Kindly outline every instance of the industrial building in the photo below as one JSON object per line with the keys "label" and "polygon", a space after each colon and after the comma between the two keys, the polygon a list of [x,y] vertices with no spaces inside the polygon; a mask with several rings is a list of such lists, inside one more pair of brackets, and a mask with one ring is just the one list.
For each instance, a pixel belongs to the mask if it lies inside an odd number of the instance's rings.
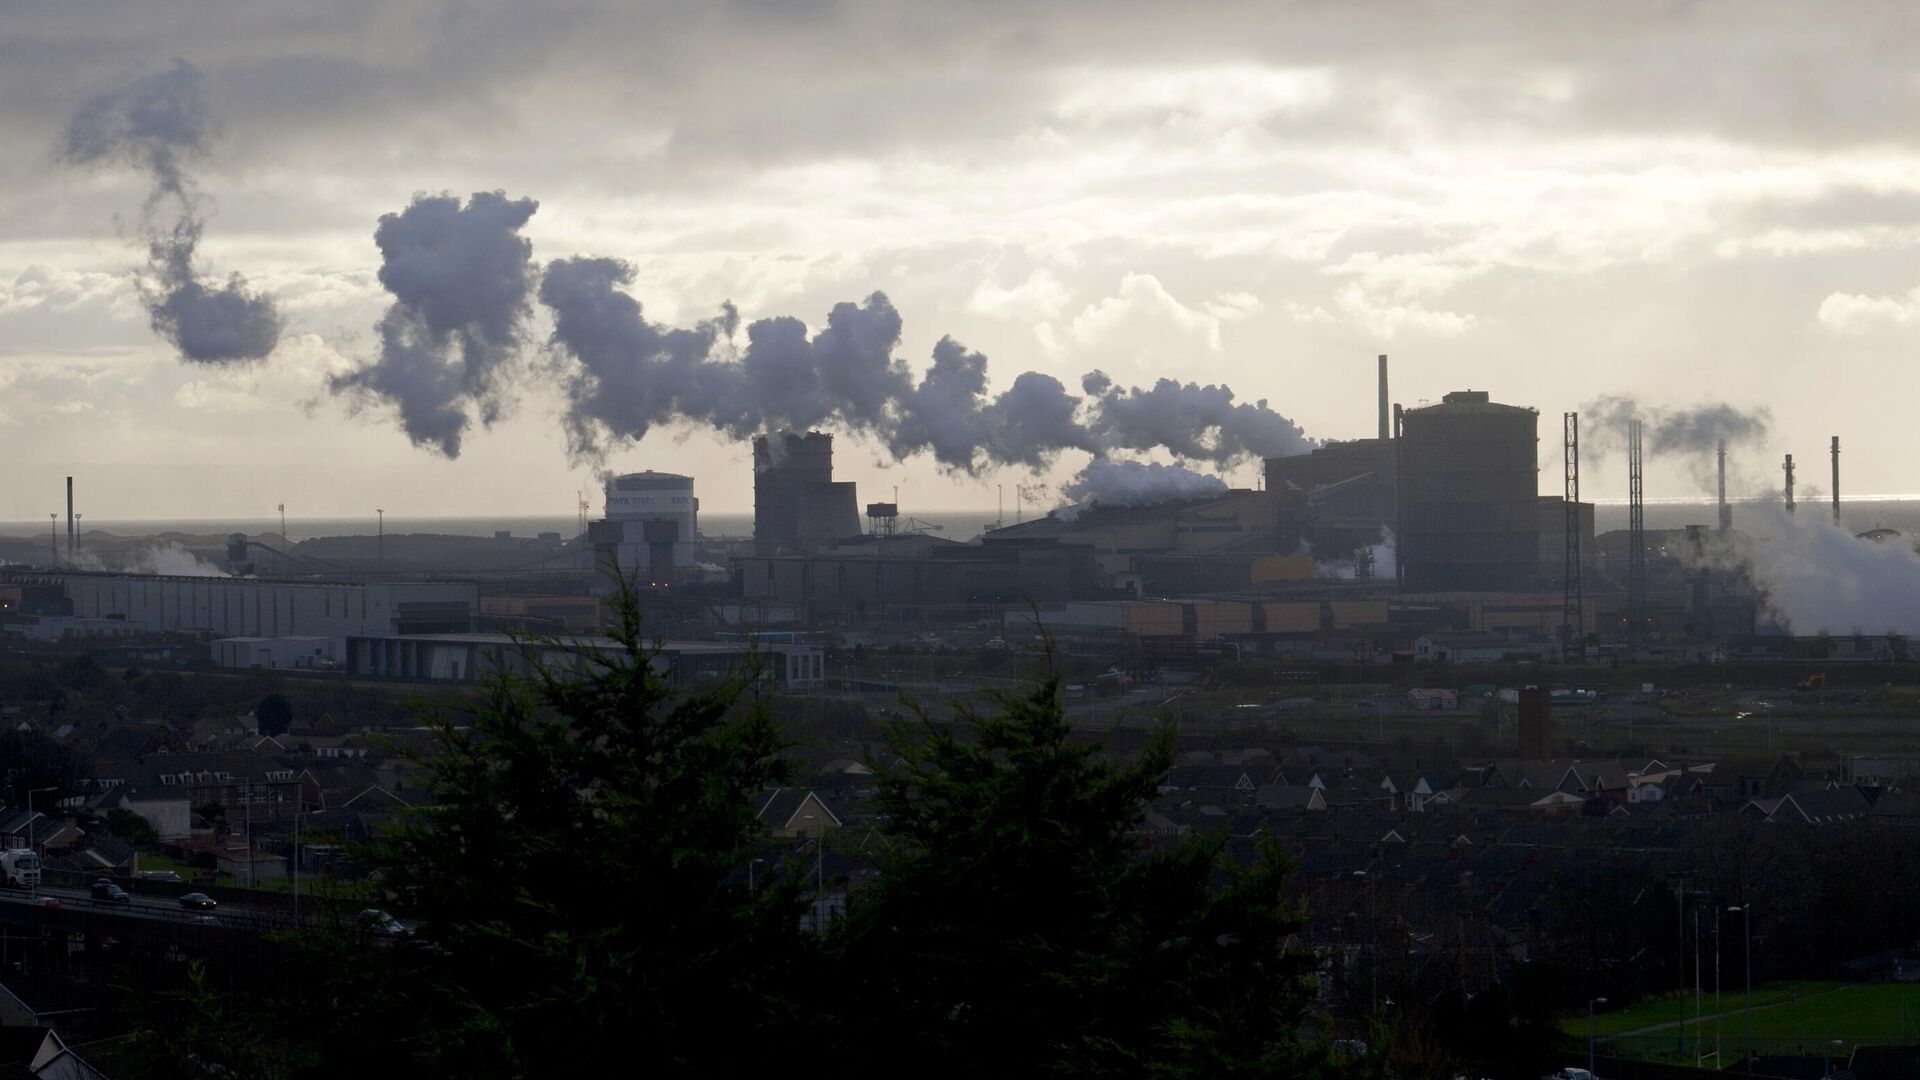
{"label": "industrial building", "polygon": [[823,547],[815,555],[751,556],[736,561],[736,578],[742,600],[795,605],[808,612],[812,620],[838,621],[922,617],[943,610],[955,617],[980,617],[975,608],[1098,595],[1102,579],[1091,546],[1050,542],[991,541],[969,545],[926,536],[853,537],[844,542]]}
{"label": "industrial building", "polygon": [[694,564],[698,534],[698,501],[691,476],[648,471],[611,477],[605,486],[605,519],[590,523],[588,537],[601,567],[617,567],[625,577],[668,584],[676,579],[676,570]]}
{"label": "industrial building", "polygon": [[1399,504],[1396,554],[1402,586],[1412,590],[1498,590],[1530,587],[1540,576],[1540,539],[1537,472],[1538,416],[1534,410],[1492,402],[1485,391],[1447,393],[1439,404],[1401,411],[1397,443]]}
{"label": "industrial building", "polygon": [[[346,669],[354,676],[471,681],[497,670],[527,672],[536,661],[561,667],[578,662],[580,652],[618,657],[624,647],[605,638],[582,638],[561,643],[525,641],[503,634],[438,634],[415,636],[376,635],[350,636],[346,643]],[[826,670],[823,649],[810,644],[764,641],[750,642],[662,642],[652,661],[655,670],[677,685],[754,673],[757,679],[790,690],[820,689],[825,686]]]}
{"label": "industrial building", "polygon": [[213,666],[227,668],[293,669],[300,670],[331,670],[339,667],[344,641],[338,638],[290,636],[275,638],[240,637],[218,639],[212,643],[211,651]]}
{"label": "industrial building", "polygon": [[861,533],[855,484],[832,480],[832,435],[818,432],[786,432],[754,439],[754,555],[810,555],[822,545]]}
{"label": "industrial building", "polygon": [[25,586],[58,585],[66,597],[67,614],[82,620],[106,620],[147,633],[191,633],[223,638],[344,637],[372,632],[402,634],[460,632],[472,629],[478,605],[476,586],[470,582],[353,582],[65,572],[27,575],[13,582]]}

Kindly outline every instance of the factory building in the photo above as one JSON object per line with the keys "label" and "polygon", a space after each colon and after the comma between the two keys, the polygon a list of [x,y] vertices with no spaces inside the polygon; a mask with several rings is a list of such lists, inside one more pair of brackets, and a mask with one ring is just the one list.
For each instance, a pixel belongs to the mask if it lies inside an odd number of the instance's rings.
{"label": "factory building", "polygon": [[[561,644],[521,641],[503,634],[447,634],[403,637],[387,635],[350,636],[346,643],[346,668],[354,676],[472,681],[497,670],[524,672],[536,661],[562,668],[580,662],[579,652],[619,657],[624,647],[605,638],[578,639]],[[812,644],[762,641],[756,642],[661,642],[650,663],[670,682],[681,685],[753,674],[758,681],[790,690],[823,689],[826,677],[824,650]]]}
{"label": "factory building", "polygon": [[742,600],[796,605],[816,619],[907,617],[935,608],[960,608],[1061,600],[1098,594],[1100,574],[1091,547],[1047,541],[962,544],[937,538],[912,536],[892,538],[867,537],[827,547],[812,556],[750,556],[736,562],[736,575]]}
{"label": "factory building", "polygon": [[617,567],[625,577],[666,583],[674,580],[677,568],[689,567],[695,562],[698,533],[698,501],[691,476],[648,471],[609,478],[605,488],[605,519],[590,523],[588,537],[601,567]]}
{"label": "factory building", "polygon": [[221,637],[322,637],[338,639],[371,632],[402,634],[461,632],[472,628],[478,604],[476,585],[469,582],[389,582],[371,583],[144,575],[76,572],[57,575],[76,618],[111,620],[151,633],[198,633]]}
{"label": "factory building", "polygon": [[1393,440],[1380,438],[1331,443],[1305,454],[1269,459],[1265,463],[1265,488],[1278,501],[1285,529],[1287,516],[1294,520],[1291,525],[1322,559],[1337,560],[1356,550],[1377,544],[1395,527],[1397,456]]}
{"label": "factory building", "polygon": [[832,436],[821,432],[784,432],[770,436],[760,436],[754,440],[754,554],[762,556],[811,554],[826,543],[861,533],[854,483],[832,480]]}
{"label": "factory building", "polygon": [[1540,539],[1537,466],[1537,413],[1531,409],[1494,403],[1485,391],[1447,393],[1439,404],[1402,411],[1397,445],[1398,507],[1397,558],[1401,583],[1409,590],[1509,590],[1529,588],[1540,576]]}

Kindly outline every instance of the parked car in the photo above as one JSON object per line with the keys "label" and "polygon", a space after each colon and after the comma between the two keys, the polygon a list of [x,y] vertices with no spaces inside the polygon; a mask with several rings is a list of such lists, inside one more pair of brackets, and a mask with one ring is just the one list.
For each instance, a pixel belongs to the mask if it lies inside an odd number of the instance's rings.
{"label": "parked car", "polygon": [[108,902],[118,905],[131,905],[131,897],[123,888],[107,879],[99,878],[92,883],[90,891],[92,899],[97,902]]}
{"label": "parked car", "polygon": [[178,902],[183,909],[201,911],[213,911],[217,906],[217,901],[202,892],[189,892],[178,897]]}
{"label": "parked car", "polygon": [[357,921],[361,928],[369,933],[384,936],[400,937],[408,935],[410,931],[404,924],[382,909],[366,909],[361,911],[357,917]]}

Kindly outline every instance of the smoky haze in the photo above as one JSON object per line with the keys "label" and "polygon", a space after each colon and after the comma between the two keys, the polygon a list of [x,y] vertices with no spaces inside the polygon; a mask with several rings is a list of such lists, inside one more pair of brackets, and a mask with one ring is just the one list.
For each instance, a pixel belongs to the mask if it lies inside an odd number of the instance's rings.
{"label": "smoky haze", "polygon": [[[171,342],[184,360],[217,364],[260,360],[277,346],[284,323],[272,299],[251,289],[238,272],[221,283],[201,276],[194,262],[206,220],[186,165],[206,152],[210,129],[200,70],[179,59],[172,68],[89,98],[71,117],[61,155],[68,163],[90,167],[118,161],[146,173],[152,185],[141,214],[148,259],[137,283],[153,330]],[[170,224],[161,222],[170,204],[174,210]]]}

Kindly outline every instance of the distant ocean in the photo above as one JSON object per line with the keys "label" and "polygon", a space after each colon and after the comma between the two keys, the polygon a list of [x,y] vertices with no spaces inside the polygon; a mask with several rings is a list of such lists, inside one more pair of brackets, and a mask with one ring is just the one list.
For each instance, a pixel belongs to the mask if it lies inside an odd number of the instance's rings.
{"label": "distant ocean", "polygon": [[[388,517],[384,529],[391,534],[424,533],[489,537],[502,529],[522,538],[543,532],[558,532],[569,538],[578,532],[578,520],[572,517],[499,516]],[[240,519],[126,520],[81,520],[83,531],[102,531],[125,537],[175,532],[199,536],[218,536],[233,532],[261,535],[280,532],[278,518]],[[1843,502],[1842,515],[1845,526],[1856,533],[1884,526],[1920,536],[1920,498],[1865,496]],[[912,513],[913,522],[936,535],[965,542],[996,523],[992,510],[955,509]],[[1645,508],[1645,526],[1652,530],[1680,529],[1689,524],[1712,525],[1716,510],[1711,502],[1648,501]],[[285,525],[290,542],[318,537],[375,534],[377,526],[373,518],[289,518]],[[752,535],[752,513],[701,513],[700,530],[709,537]],[[1596,531],[1603,532],[1628,528],[1628,507],[1623,503],[1606,502],[1596,506]],[[0,523],[0,535],[44,538],[49,528],[45,522]],[[1764,510],[1759,503],[1733,502],[1735,527],[1746,517],[1756,517]],[[1828,514],[1828,502],[1801,502],[1799,513]],[[1011,512],[1003,518],[1005,524],[1015,523]],[[908,518],[901,518],[900,527],[909,527]],[[64,519],[56,527],[64,534]]]}

